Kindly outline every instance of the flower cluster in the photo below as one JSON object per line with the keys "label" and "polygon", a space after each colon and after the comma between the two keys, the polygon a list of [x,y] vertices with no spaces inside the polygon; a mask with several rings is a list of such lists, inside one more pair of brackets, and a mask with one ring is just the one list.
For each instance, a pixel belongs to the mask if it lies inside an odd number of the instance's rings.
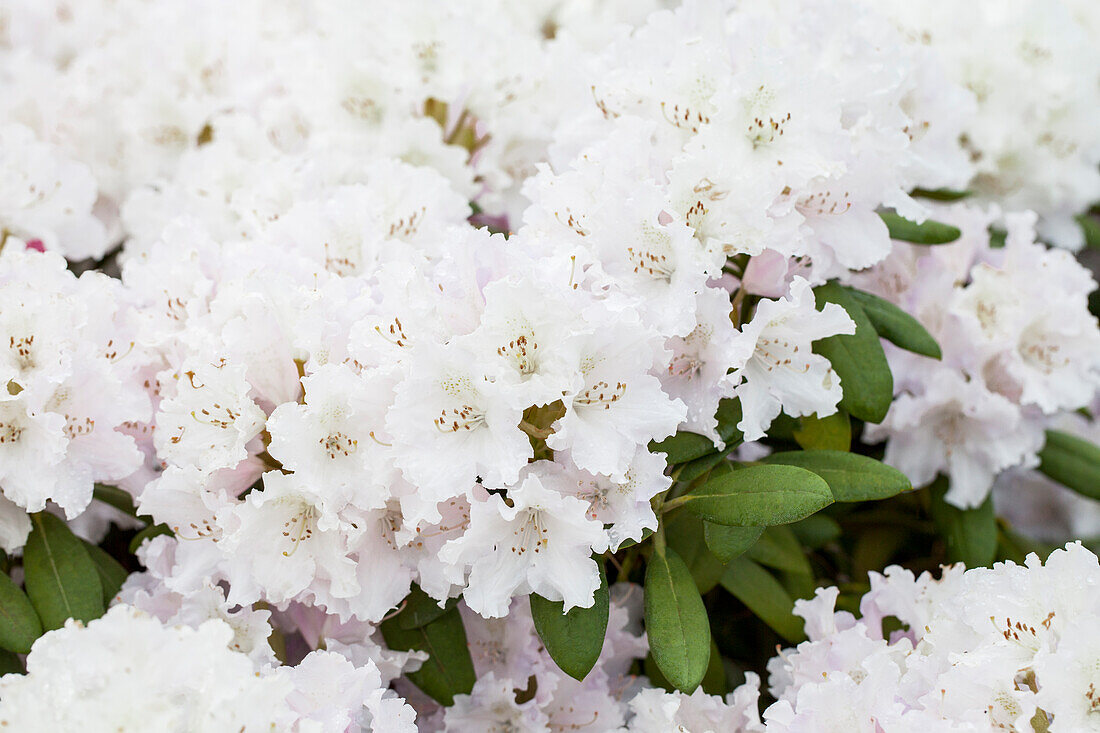
{"label": "flower cluster", "polygon": [[[1040,587],[1096,575],[1094,557],[1073,545],[1043,566],[947,573],[939,583],[893,571],[876,580],[861,621],[832,613],[833,590],[801,606],[812,642],[772,663],[774,704],[760,719],[756,674],[726,697],[663,692],[643,678],[642,592],[620,565],[600,657],[581,681],[562,671],[541,633],[532,603],[560,603],[562,612],[596,608],[607,589],[603,555],[629,549],[633,569],[652,558],[643,543],[686,498],[657,443],[686,431],[714,466],[740,443],[764,440],[773,426],[836,416],[853,385],[821,350],[822,341],[876,334],[818,287],[858,286],[916,316],[943,348],[941,363],[886,345],[896,396],[885,421],[862,432],[918,485],[947,474],[952,504],[978,506],[1003,470],[1035,466],[1046,428],[1094,400],[1100,381],[1100,331],[1087,303],[1096,282],[1070,255],[1036,240],[1074,245],[1073,218],[1100,196],[1095,51],[1077,26],[1098,21],[1091,7],[1061,1],[1048,16],[1028,0],[998,14],[990,1],[974,5],[973,26],[996,41],[974,44],[942,20],[947,5],[873,7],[859,0],[687,0],[682,4],[585,0],[366,3],[357,1],[14,0],[0,9],[0,500],[0,548],[33,563],[32,513],[61,512],[80,536],[100,540],[111,522],[149,523],[133,545],[143,572],[97,565],[111,609],[104,618],[46,632],[26,658],[27,675],[0,679],[0,724],[22,729],[277,730],[754,731],[823,729],[837,698],[891,726],[1041,720],[1074,730],[1086,649],[1062,645],[1092,614],[1091,597],[1039,616]],[[429,699],[433,656],[391,640],[430,624],[409,609],[420,600],[465,635],[476,681],[444,707]],[[931,217],[961,229],[959,242],[930,249],[891,240],[887,209],[915,223]],[[969,679],[944,661],[958,651],[988,674],[980,721],[967,700],[930,702],[930,690]],[[1033,590],[981,627],[970,598],[1005,603],[1015,582]],[[930,204],[929,191],[972,188],[983,204]],[[911,630],[886,641],[879,621],[892,614]],[[815,501],[832,502],[833,487],[815,475]],[[738,419],[720,425],[720,404],[739,408]],[[1005,226],[1005,246],[991,246],[989,228]],[[41,586],[27,581],[28,604],[41,605]],[[741,457],[765,455],[774,445],[748,445]]]}
{"label": "flower cluster", "polygon": [[[1076,543],[1051,554],[1044,565],[1032,554],[1024,565],[1001,563],[991,569],[948,566],[939,580],[926,573],[918,577],[896,566],[871,576],[871,590],[860,602],[861,619],[832,609],[838,594],[835,588],[819,590],[815,600],[797,604],[811,640],[780,655],[769,664],[771,690],[777,701],[763,713],[770,731],[865,729],[868,724],[886,730],[1049,730],[1053,732],[1095,730],[1097,671],[1096,635],[1088,630],[1100,611],[1100,569],[1096,556]],[[901,623],[901,630],[886,630],[892,620]]]}
{"label": "flower cluster", "polygon": [[940,363],[897,349],[888,350],[897,396],[884,423],[867,427],[866,438],[887,441],[886,460],[908,474],[916,486],[928,484],[941,472],[950,477],[949,502],[961,507],[977,506],[986,498],[998,474],[1011,467],[1037,465],[1036,452],[1043,447],[1044,429],[1052,418],[1089,405],[1100,387],[1100,329],[1088,306],[1088,296],[1097,286],[1090,273],[1065,251],[1047,248],[1035,241],[1035,214],[1007,214],[1008,231],[1003,247],[992,247],[988,229],[998,212],[958,203],[936,210],[938,219],[957,225],[963,235],[955,242],[930,248],[898,243],[885,263],[850,278],[853,282],[898,304],[928,327],[944,351]]}

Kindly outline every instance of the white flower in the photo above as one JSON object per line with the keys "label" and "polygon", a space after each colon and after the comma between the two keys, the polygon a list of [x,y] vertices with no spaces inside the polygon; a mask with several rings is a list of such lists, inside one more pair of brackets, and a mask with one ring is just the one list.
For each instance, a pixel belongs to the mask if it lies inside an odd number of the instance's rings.
{"label": "white flower", "polygon": [[249,397],[250,385],[245,379],[244,365],[213,362],[196,357],[184,361],[177,373],[161,376],[162,383],[174,379],[175,395],[162,401],[156,419],[155,440],[159,454],[171,462],[181,466],[193,465],[205,472],[234,467],[249,456],[245,445],[260,433],[264,426],[265,414]]}
{"label": "white flower", "polygon": [[523,409],[511,405],[502,386],[490,380],[485,363],[477,361],[479,356],[458,344],[419,351],[407,377],[396,387],[394,402],[387,415],[386,428],[394,440],[394,462],[431,500],[441,501],[457,493],[455,488],[467,486],[479,476],[490,484],[507,484],[515,481],[532,452],[528,437],[518,428]]}
{"label": "white flower", "polygon": [[621,480],[639,446],[647,446],[651,440],[660,440],[673,434],[684,417],[683,403],[671,399],[662,391],[660,381],[649,373],[662,352],[658,335],[627,316],[605,317],[598,320],[600,330],[585,335],[579,341],[572,371],[581,382],[561,397],[565,405],[565,414],[551,426],[553,431],[546,440],[549,447],[555,450],[569,450],[573,463],[587,471]]}
{"label": "white flower", "polygon": [[565,611],[575,606],[590,607],[599,584],[599,571],[590,556],[607,548],[607,539],[601,524],[588,518],[586,503],[567,494],[566,479],[542,461],[524,471],[520,483],[507,491],[508,503],[498,494],[490,494],[486,501],[472,503],[470,524],[463,536],[450,542],[440,550],[440,560],[460,568],[469,568],[469,576],[463,597],[471,609],[486,617],[499,617],[505,615],[511,596],[533,592],[552,600],[564,600]]}
{"label": "white flower", "polygon": [[854,333],[855,324],[841,306],[829,302],[820,312],[815,307],[815,297],[806,279],[797,278],[792,282],[789,296],[781,300],[760,300],[751,321],[744,325],[736,340],[738,348],[744,343],[751,345],[753,351],[744,366],[734,371],[732,378],[739,381],[734,394],[740,398],[744,418],[737,424],[748,442],[760,438],[781,410],[794,417],[814,414],[826,416],[834,413],[842,395],[841,383],[827,359],[812,352],[812,341],[834,335]]}
{"label": "white flower", "polygon": [[349,556],[349,536],[359,534],[352,525],[338,516],[338,507],[333,507],[297,476],[274,471],[264,474],[264,490],[250,492],[241,503],[220,513],[217,519],[224,535],[218,545],[227,558],[227,572],[231,585],[230,602],[247,603],[263,598],[275,603],[282,603],[311,588],[322,604],[326,598],[345,598],[358,592],[360,587],[355,575],[357,565]]}
{"label": "white flower", "polygon": [[947,501],[963,508],[979,505],[987,495],[997,473],[1012,466],[1032,462],[1043,441],[1042,425],[1026,417],[1018,407],[1005,398],[988,390],[978,379],[969,379],[953,370],[940,367],[928,381],[927,391],[919,396],[904,394],[897,398],[880,426],[867,425],[866,437],[871,441],[889,437],[884,461],[904,472],[916,486],[927,485],[941,471],[951,478]]}
{"label": "white flower", "polygon": [[305,481],[315,484],[317,490],[329,498],[342,497],[363,509],[379,508],[385,504],[387,490],[389,437],[383,430],[393,382],[382,377],[370,379],[355,374],[346,365],[324,365],[302,381],[305,387],[305,404],[285,402],[273,411],[265,424],[272,438],[267,451],[278,461]]}

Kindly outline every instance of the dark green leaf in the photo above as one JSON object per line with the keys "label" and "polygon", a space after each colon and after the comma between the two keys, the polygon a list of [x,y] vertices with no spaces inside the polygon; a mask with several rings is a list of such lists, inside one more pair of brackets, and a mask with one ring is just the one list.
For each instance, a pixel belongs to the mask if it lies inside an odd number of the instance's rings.
{"label": "dark green leaf", "polygon": [[679,499],[685,506],[708,521],[743,527],[768,526],[798,521],[832,503],[833,499],[827,483],[813,472],[791,466],[764,465],[747,467],[713,476],[703,484]]}
{"label": "dark green leaf", "polygon": [[43,632],[40,620],[27,596],[11,579],[7,574],[0,573],[0,648],[17,653],[29,653],[32,644]]}
{"label": "dark green leaf", "polygon": [[918,224],[895,213],[885,212],[879,214],[887,226],[892,239],[927,245],[945,244],[956,241],[962,234],[957,227],[931,220],[926,220],[923,224]]}
{"label": "dark green leaf", "polygon": [[879,336],[908,351],[936,359],[942,359],[942,352],[940,346],[919,321],[892,303],[875,295],[845,286],[846,291],[859,303]]}
{"label": "dark green leaf", "polygon": [[624,540],[618,547],[616,551],[622,550],[644,542],[654,534],[653,530],[644,527],[640,539],[636,541],[629,538]]}
{"label": "dark green leaf", "polygon": [[25,671],[21,660],[15,653],[0,649],[0,676],[8,674],[23,674]]}
{"label": "dark green leaf", "polygon": [[763,532],[764,527],[742,527],[725,525],[708,522],[704,522],[704,538],[707,546],[711,551],[721,562],[726,563],[749,549],[757,540]]}
{"label": "dark green leaf", "polygon": [[160,535],[171,535],[173,531],[165,524],[158,524],[148,526],[136,534],[131,540],[128,549],[131,554],[135,554],[145,540],[153,538]]}
{"label": "dark green leaf", "polygon": [[95,484],[93,495],[94,498],[111,506],[131,516],[136,516],[136,511],[132,496],[127,492],[119,488],[102,484]]}
{"label": "dark green leaf", "polygon": [[26,591],[46,631],[59,628],[70,618],[88,622],[101,616],[105,610],[103,592],[96,567],[86,550],[83,542],[74,535],[61,519],[45,511],[31,515],[33,526],[24,551],[24,566]]}
{"label": "dark green leaf", "polygon": [[689,694],[700,684],[707,670],[711,648],[709,623],[706,610],[691,574],[681,558],[671,549],[658,544],[648,563],[645,580],[644,609],[646,631],[652,655],[663,674],[674,687]]}
{"label": "dark green leaf", "polygon": [[401,628],[407,630],[418,628],[434,621],[456,605],[458,599],[449,599],[441,608],[438,602],[427,594],[417,585],[413,583],[409,594],[405,600],[405,607],[396,617]]}
{"label": "dark green leaf", "polygon": [[969,568],[991,565],[995,556],[997,543],[997,529],[991,496],[987,496],[986,500],[978,507],[964,510],[947,503],[945,499],[947,491],[947,481],[940,477],[930,487],[931,515],[940,535],[945,539],[948,562],[963,562]]}
{"label": "dark green leaf", "polygon": [[419,688],[439,703],[449,706],[453,704],[455,694],[470,694],[476,680],[462,620],[457,608],[451,608],[433,621],[421,627],[413,629],[402,629],[396,617],[383,622],[380,627],[387,645],[392,649],[400,651],[414,650],[427,652],[429,656],[419,670],[408,674],[408,678]]}
{"label": "dark green leaf", "polygon": [[739,399],[732,398],[721,400],[715,415],[717,422],[717,431],[722,440],[728,447],[733,444],[740,444],[744,440],[743,433],[736,427],[742,419],[742,411]]}
{"label": "dark green leaf", "polygon": [[678,554],[687,566],[701,594],[707,592],[717,585],[719,579],[724,571],[724,563],[709,550],[705,541],[704,522],[694,513],[683,511],[674,511],[664,518],[664,530],[668,545]]}
{"label": "dark green leaf", "polygon": [[766,529],[757,542],[748,552],[747,556],[756,562],[769,567],[794,573],[810,575],[811,569],[808,560],[796,535],[788,526],[777,526]]}
{"label": "dark green leaf", "polygon": [[560,601],[550,601],[536,594],[530,594],[530,608],[536,630],[548,653],[562,671],[578,680],[583,680],[598,659],[602,650],[609,616],[609,592],[602,562],[598,562],[600,569],[600,588],[596,591],[594,604],[589,608],[574,608],[563,614],[564,603]]}
{"label": "dark green leaf", "polygon": [[809,450],[775,453],[762,459],[768,464],[796,466],[813,472],[826,481],[835,500],[839,502],[850,502],[885,499],[912,488],[911,483],[905,475],[896,469],[866,456],[841,451],[821,450]]}
{"label": "dark green leaf", "polygon": [[849,450],[851,443],[851,428],[849,416],[843,410],[839,410],[833,414],[823,418],[813,415],[805,416],[799,419],[799,427],[793,431],[793,437],[800,447],[806,450],[821,449],[827,449],[845,451]]}
{"label": "dark green leaf", "polygon": [[710,439],[698,434],[686,431],[682,431],[662,441],[650,443],[649,448],[651,452],[665,453],[668,465],[673,465],[688,462],[715,452],[715,446]]}
{"label": "dark green leaf", "polygon": [[1100,249],[1100,220],[1092,216],[1085,214],[1075,217],[1083,231],[1086,247],[1093,249]]}
{"label": "dark green leaf", "polygon": [[761,566],[746,557],[739,557],[730,564],[721,581],[722,586],[745,605],[756,615],[778,634],[791,643],[796,643],[805,639],[802,619],[793,615],[794,600],[783,586]]}
{"label": "dark green leaf", "polygon": [[119,591],[128,575],[124,567],[106,552],[97,546],[85,542],[84,547],[95,565],[102,589],[105,601],[107,605]]}
{"label": "dark green leaf", "polygon": [[710,656],[706,672],[700,685],[706,694],[724,696],[727,692],[727,678],[722,658],[715,642],[712,637]]}
{"label": "dark green leaf", "polygon": [[715,452],[684,464],[678,471],[673,474],[677,481],[689,483],[703,475],[724,461],[728,455],[736,446],[730,445],[721,451]]}
{"label": "dark green leaf", "polygon": [[813,351],[827,357],[840,378],[843,391],[840,407],[856,418],[877,424],[885,417],[893,398],[893,378],[877,332],[860,304],[847,291],[833,280],[814,289],[818,310],[822,310],[828,302],[842,306],[855,323],[855,333],[851,335],[835,335],[815,342]]}
{"label": "dark green leaf", "polygon": [[971,196],[972,192],[967,190],[937,189],[925,189],[917,188],[912,191],[911,195],[915,197],[920,197],[940,201],[957,201]]}
{"label": "dark green leaf", "polygon": [[796,523],[789,525],[802,544],[811,549],[818,549],[839,538],[842,532],[841,528],[836,520],[822,513],[818,513]]}
{"label": "dark green leaf", "polygon": [[1090,442],[1064,432],[1049,429],[1046,433],[1046,444],[1039,454],[1040,460],[1039,470],[1050,478],[1083,495],[1093,499],[1100,499],[1100,447]]}

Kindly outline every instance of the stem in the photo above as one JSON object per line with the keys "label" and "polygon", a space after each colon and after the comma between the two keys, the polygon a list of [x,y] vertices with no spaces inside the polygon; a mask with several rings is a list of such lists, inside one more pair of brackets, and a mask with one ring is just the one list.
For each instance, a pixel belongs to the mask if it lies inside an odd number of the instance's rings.
{"label": "stem", "polygon": [[661,510],[661,514],[665,514],[676,509],[686,503],[691,498],[687,496],[681,496],[663,503]]}
{"label": "stem", "polygon": [[525,420],[521,420],[518,427],[529,436],[534,438],[544,440],[552,434],[552,430],[548,428],[539,428],[529,423]]}

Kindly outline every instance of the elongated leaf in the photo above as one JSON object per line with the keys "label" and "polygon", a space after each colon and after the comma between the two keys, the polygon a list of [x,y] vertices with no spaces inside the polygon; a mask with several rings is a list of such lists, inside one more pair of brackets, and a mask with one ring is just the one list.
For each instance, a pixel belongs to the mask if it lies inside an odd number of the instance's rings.
{"label": "elongated leaf", "polygon": [[715,452],[715,447],[712,441],[704,436],[687,431],[681,431],[661,442],[651,442],[649,448],[651,452],[665,453],[668,465],[674,465],[694,460]]}
{"label": "elongated leaf", "polygon": [[796,523],[789,525],[802,544],[811,549],[817,549],[839,538],[843,530],[836,520],[822,513],[818,513]]}
{"label": "elongated leaf", "polygon": [[740,557],[732,561],[722,579],[721,584],[726,590],[743,603],[756,615],[783,638],[792,643],[800,642],[805,638],[802,619],[793,615],[794,601],[792,597],[775,578],[762,567],[746,557]]}
{"label": "elongated leaf", "polygon": [[131,516],[136,516],[136,510],[134,505],[133,498],[129,493],[119,488],[102,484],[96,484],[93,493],[94,498],[107,504]]}
{"label": "elongated leaf", "polygon": [[879,336],[908,351],[936,359],[942,359],[942,352],[940,346],[919,321],[892,303],[875,295],[849,287],[843,288],[859,303]]}
{"label": "elongated leaf", "polygon": [[885,499],[912,488],[911,483],[905,475],[896,469],[866,456],[841,451],[823,450],[807,450],[776,453],[766,457],[764,461],[769,464],[797,466],[815,473],[827,482],[835,502],[850,502]]}
{"label": "elongated leaf", "polygon": [[33,527],[24,551],[24,566],[26,591],[46,631],[59,628],[70,618],[85,622],[98,618],[105,610],[103,592],[96,566],[88,554],[82,541],[73,534],[61,519],[45,511],[31,515]]}
{"label": "elongated leaf", "polygon": [[85,542],[84,547],[95,565],[102,589],[105,603],[109,603],[121,588],[128,574],[124,567],[106,552],[97,546]]}
{"label": "elongated leaf", "polygon": [[674,475],[675,479],[682,482],[689,483],[703,475],[724,461],[728,455],[737,446],[727,446],[724,450],[714,452],[708,455],[691,461],[683,465]]}
{"label": "elongated leaf", "polygon": [[668,546],[675,550],[688,568],[701,594],[705,593],[715,587],[724,570],[724,563],[709,550],[705,541],[704,521],[693,513],[681,510],[665,516],[663,524]]}
{"label": "elongated leaf", "polygon": [[602,650],[608,621],[610,596],[602,562],[599,562],[601,584],[595,595],[595,603],[589,608],[574,608],[563,614],[564,603],[560,601],[550,601],[536,594],[530,594],[530,608],[535,628],[548,653],[561,670],[575,679],[583,680],[598,659]]}
{"label": "elongated leaf", "polygon": [[940,201],[957,201],[971,196],[972,192],[968,190],[936,189],[926,189],[916,188],[910,194],[915,197],[920,197]]}
{"label": "elongated leaf", "polygon": [[442,607],[418,586],[413,584],[409,594],[405,600],[405,608],[396,616],[399,625],[402,629],[409,630],[424,626],[437,619],[457,604],[457,599],[450,599]]}
{"label": "elongated leaf", "polygon": [[1086,247],[1093,249],[1100,249],[1100,220],[1093,216],[1085,214],[1075,217],[1083,231]]}
{"label": "elongated leaf", "polygon": [[757,540],[763,532],[764,527],[741,527],[704,522],[704,538],[707,546],[711,551],[721,562],[726,563],[749,549]]}
{"label": "elongated leaf", "polygon": [[1050,478],[1083,495],[1093,499],[1100,499],[1100,446],[1064,432],[1049,429],[1046,433],[1046,444],[1039,454],[1040,460],[1039,470]]}
{"label": "elongated leaf", "polygon": [[17,653],[29,653],[32,644],[43,632],[41,623],[28,597],[5,573],[0,573],[0,648]]}
{"label": "elongated leaf", "polygon": [[788,525],[767,528],[753,547],[748,551],[747,556],[756,562],[772,568],[798,574],[811,575],[811,568],[808,560],[797,537]]}
{"label": "elongated leaf", "polygon": [[848,451],[851,445],[851,428],[849,416],[843,410],[839,410],[833,414],[823,418],[813,415],[805,416],[799,419],[799,427],[793,431],[793,437],[800,447],[806,450],[825,449]]}
{"label": "elongated leaf", "polygon": [[742,419],[742,409],[739,399],[731,398],[721,400],[715,415],[717,422],[717,431],[727,447],[743,442],[744,436],[737,426]]}
{"label": "elongated leaf", "polygon": [[843,391],[840,407],[854,417],[869,422],[878,423],[885,417],[893,398],[893,378],[877,333],[861,305],[834,280],[814,289],[818,310],[824,309],[826,303],[835,303],[842,306],[856,324],[855,334],[849,335],[836,335],[814,342],[814,351],[826,357],[840,378]]}
{"label": "elongated leaf", "polygon": [[700,686],[707,694],[720,696],[724,696],[727,692],[727,677],[722,657],[712,636],[710,656],[707,669]]}
{"label": "elongated leaf", "polygon": [[768,526],[798,521],[832,503],[833,498],[827,483],[814,473],[794,466],[765,465],[747,467],[714,476],[682,498],[684,506],[710,522],[743,527]]}
{"label": "elongated leaf", "polygon": [[706,610],[691,574],[681,558],[670,548],[658,545],[648,563],[645,580],[644,609],[646,630],[652,655],[668,681],[678,689],[688,694],[698,687],[707,670],[711,648],[709,623]]}
{"label": "elongated leaf", "polygon": [[8,674],[24,674],[25,670],[22,662],[16,653],[0,649],[0,676]]}
{"label": "elongated leaf", "polygon": [[146,539],[151,539],[160,535],[171,535],[173,531],[165,524],[149,525],[139,532],[132,538],[128,547],[129,553],[134,554],[139,549]]}
{"label": "elongated leaf", "polygon": [[945,244],[956,241],[961,235],[961,231],[957,227],[931,220],[927,220],[921,225],[902,217],[895,213],[884,212],[879,215],[886,224],[892,239],[927,245]]}
{"label": "elongated leaf", "polygon": [[416,629],[402,629],[396,617],[382,623],[380,628],[387,645],[392,649],[400,651],[414,650],[428,652],[429,658],[418,671],[409,673],[408,677],[418,688],[443,705],[452,705],[456,694],[469,694],[476,680],[462,620],[457,608],[452,608],[430,623]]}
{"label": "elongated leaf", "polygon": [[971,509],[960,509],[946,502],[947,481],[941,477],[930,486],[931,514],[938,531],[945,541],[948,562],[963,562],[969,568],[988,566],[994,561],[997,543],[997,529],[991,496],[987,496],[986,500],[979,506]]}

